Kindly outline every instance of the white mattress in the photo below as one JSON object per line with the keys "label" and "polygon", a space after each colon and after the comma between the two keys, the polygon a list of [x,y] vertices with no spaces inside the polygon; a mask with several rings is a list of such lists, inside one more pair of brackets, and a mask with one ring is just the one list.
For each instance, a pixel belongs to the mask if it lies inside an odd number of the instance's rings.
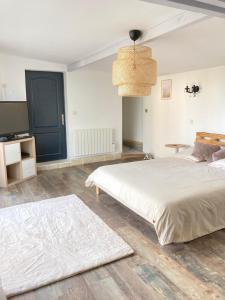
{"label": "white mattress", "polygon": [[100,167],[89,176],[86,182],[86,186],[91,186],[96,185],[135,212],[154,225],[160,244],[163,245],[175,242],[183,242],[188,241],[215,231],[220,229],[225,228],[225,171],[208,166],[207,163],[198,163],[181,158],[173,157],[168,158],[163,158],[147,161],[134,162]]}

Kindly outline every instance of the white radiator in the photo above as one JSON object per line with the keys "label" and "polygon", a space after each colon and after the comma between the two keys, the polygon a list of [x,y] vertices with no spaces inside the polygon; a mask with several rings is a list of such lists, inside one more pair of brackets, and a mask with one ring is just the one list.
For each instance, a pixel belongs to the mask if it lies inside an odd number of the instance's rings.
{"label": "white radiator", "polygon": [[95,129],[83,129],[75,130],[75,135],[74,139],[75,145],[75,156],[85,156],[99,154],[110,153],[115,152],[115,145],[113,142],[113,129],[109,128],[97,128]]}

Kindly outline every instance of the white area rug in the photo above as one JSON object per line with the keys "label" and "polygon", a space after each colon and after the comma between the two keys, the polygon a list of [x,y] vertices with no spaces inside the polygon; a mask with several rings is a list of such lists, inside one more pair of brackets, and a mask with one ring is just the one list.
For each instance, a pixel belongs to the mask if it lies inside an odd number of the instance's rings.
{"label": "white area rug", "polygon": [[68,277],[132,254],[133,250],[112,230],[75,195],[71,195],[62,197],[24,204],[2,209],[0,209],[0,277],[2,281],[2,286],[6,296],[16,295]]}

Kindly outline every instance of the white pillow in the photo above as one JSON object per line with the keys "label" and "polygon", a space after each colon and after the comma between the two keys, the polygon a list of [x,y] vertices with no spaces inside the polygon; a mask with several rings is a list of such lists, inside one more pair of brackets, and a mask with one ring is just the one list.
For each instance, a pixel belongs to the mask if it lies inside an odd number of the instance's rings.
{"label": "white pillow", "polygon": [[190,160],[195,162],[199,162],[200,160],[192,155],[193,149],[195,149],[191,146],[187,148],[183,150],[182,150],[179,152],[175,154],[177,158],[178,157],[183,159]]}
{"label": "white pillow", "polygon": [[7,300],[7,299],[1,286],[1,278],[0,280],[0,300]]}
{"label": "white pillow", "polygon": [[196,162],[201,162],[201,160],[197,158],[192,155],[185,155],[181,158],[188,160],[190,160]]}
{"label": "white pillow", "polygon": [[217,168],[224,169],[225,171],[225,159],[222,159],[215,161],[209,164],[209,166]]}

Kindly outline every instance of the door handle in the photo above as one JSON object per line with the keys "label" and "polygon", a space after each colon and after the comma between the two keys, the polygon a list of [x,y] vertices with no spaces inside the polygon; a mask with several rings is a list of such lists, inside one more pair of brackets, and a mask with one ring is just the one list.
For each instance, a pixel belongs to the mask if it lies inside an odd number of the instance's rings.
{"label": "door handle", "polygon": [[64,114],[62,114],[61,117],[62,125],[64,126],[65,125]]}

